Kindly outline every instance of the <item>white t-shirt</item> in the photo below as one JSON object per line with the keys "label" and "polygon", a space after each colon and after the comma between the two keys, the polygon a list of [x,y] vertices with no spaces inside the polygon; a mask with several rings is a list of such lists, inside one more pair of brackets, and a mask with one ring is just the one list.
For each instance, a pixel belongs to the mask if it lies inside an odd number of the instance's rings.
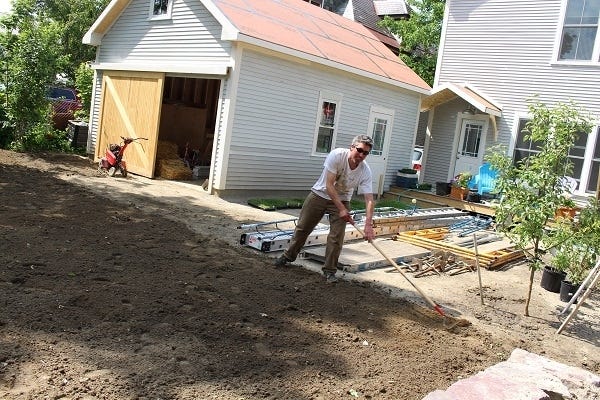
{"label": "white t-shirt", "polygon": [[326,158],[324,164],[324,169],[320,177],[312,187],[312,191],[316,194],[326,199],[331,200],[326,188],[326,171],[336,174],[335,187],[339,196],[342,201],[350,201],[355,188],[358,188],[358,193],[372,193],[372,176],[370,168],[364,160],[353,170],[351,170],[348,160],[350,149],[338,148],[330,152]]}

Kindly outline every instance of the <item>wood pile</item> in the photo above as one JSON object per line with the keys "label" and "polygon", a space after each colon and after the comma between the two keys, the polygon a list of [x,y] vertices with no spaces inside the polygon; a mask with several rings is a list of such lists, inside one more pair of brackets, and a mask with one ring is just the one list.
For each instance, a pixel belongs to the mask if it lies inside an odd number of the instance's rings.
{"label": "wood pile", "polygon": [[461,259],[449,251],[435,250],[429,256],[422,258],[413,258],[410,263],[402,263],[401,267],[413,273],[415,278],[431,275],[441,275],[442,273],[453,276],[465,272],[472,272],[476,270],[476,266],[474,262],[468,261],[467,262]]}
{"label": "wood pile", "polygon": [[[438,228],[434,229],[427,229],[416,231],[410,231],[402,232],[394,236],[394,240],[399,240],[432,250],[441,250],[452,254],[464,262],[470,264],[476,261],[476,256],[474,247],[462,246],[453,241],[453,235],[449,228]],[[478,246],[478,251],[479,265],[490,270],[497,269],[511,262],[519,260],[525,257],[524,253],[518,249],[511,243],[504,240],[493,246],[488,246],[488,248]],[[435,271],[440,272],[439,262],[437,268],[430,268],[428,272]],[[436,264],[435,263],[428,266],[430,267]]]}

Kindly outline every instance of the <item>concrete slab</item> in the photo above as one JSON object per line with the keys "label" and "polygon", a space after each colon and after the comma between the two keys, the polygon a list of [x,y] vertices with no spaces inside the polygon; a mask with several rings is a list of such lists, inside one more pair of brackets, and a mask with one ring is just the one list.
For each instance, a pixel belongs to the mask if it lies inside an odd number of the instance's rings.
{"label": "concrete slab", "polygon": [[[338,268],[346,272],[357,272],[386,267],[391,266],[384,256],[380,254],[376,248],[366,241],[359,241],[361,242],[348,243],[344,245],[339,259]],[[400,241],[395,241],[388,238],[376,238],[374,241],[383,252],[390,258],[400,265],[402,262],[409,263],[414,257],[421,258],[430,255],[430,250],[412,244]],[[319,246],[305,250],[305,257],[321,262],[325,261],[325,246]]]}

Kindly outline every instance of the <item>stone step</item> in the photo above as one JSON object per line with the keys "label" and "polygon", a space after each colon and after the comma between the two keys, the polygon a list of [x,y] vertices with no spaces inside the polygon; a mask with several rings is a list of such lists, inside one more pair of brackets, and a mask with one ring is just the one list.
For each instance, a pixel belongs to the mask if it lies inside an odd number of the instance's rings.
{"label": "stone step", "polygon": [[500,362],[468,378],[463,379],[454,383],[447,390],[437,390],[428,394],[423,400],[546,400],[575,399],[600,400],[600,377],[581,368],[566,365],[521,349],[515,349],[507,361]]}

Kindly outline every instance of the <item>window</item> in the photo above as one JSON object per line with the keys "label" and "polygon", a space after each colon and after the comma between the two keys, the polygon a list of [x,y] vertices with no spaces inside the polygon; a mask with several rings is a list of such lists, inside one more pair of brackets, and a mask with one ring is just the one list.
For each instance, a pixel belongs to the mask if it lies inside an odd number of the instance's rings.
{"label": "window", "polygon": [[[584,132],[579,135],[573,146],[569,151],[569,158],[573,166],[573,170],[570,175],[578,181],[578,192],[584,193],[595,192],[598,181],[598,171],[600,167],[600,141],[597,140],[597,130],[589,134]],[[520,119],[517,137],[513,155],[513,163],[515,164],[531,155],[539,152],[541,147],[541,143],[525,140],[525,134],[524,130],[529,119]],[[588,146],[593,147],[594,151],[587,151]]]}
{"label": "window", "polygon": [[568,0],[565,12],[561,37],[560,42],[560,48],[558,57],[560,61],[598,61],[598,47],[600,47],[596,42],[599,40],[598,35],[598,26],[600,11],[600,0]]}
{"label": "window", "polygon": [[480,123],[476,123],[466,122],[464,130],[464,139],[462,143],[462,147],[459,151],[459,154],[463,156],[475,157],[479,157],[479,152],[481,137],[483,129],[483,125]]}
{"label": "window", "polygon": [[167,0],[151,0],[150,5],[150,19],[154,20],[159,19],[171,19],[172,5],[173,1]]}
{"label": "window", "polygon": [[335,144],[337,125],[337,120],[339,113],[339,107],[341,96],[321,93],[317,116],[317,125],[313,149],[315,154],[325,154],[329,153]]}
{"label": "window", "polygon": [[309,3],[320,7],[332,12],[337,13],[343,13],[348,3],[348,0],[303,0]]}
{"label": "window", "polygon": [[525,140],[525,130],[528,119],[520,119],[519,122],[517,137],[513,157],[513,163],[515,164],[531,155],[539,152],[541,147],[541,143],[529,140]]}

